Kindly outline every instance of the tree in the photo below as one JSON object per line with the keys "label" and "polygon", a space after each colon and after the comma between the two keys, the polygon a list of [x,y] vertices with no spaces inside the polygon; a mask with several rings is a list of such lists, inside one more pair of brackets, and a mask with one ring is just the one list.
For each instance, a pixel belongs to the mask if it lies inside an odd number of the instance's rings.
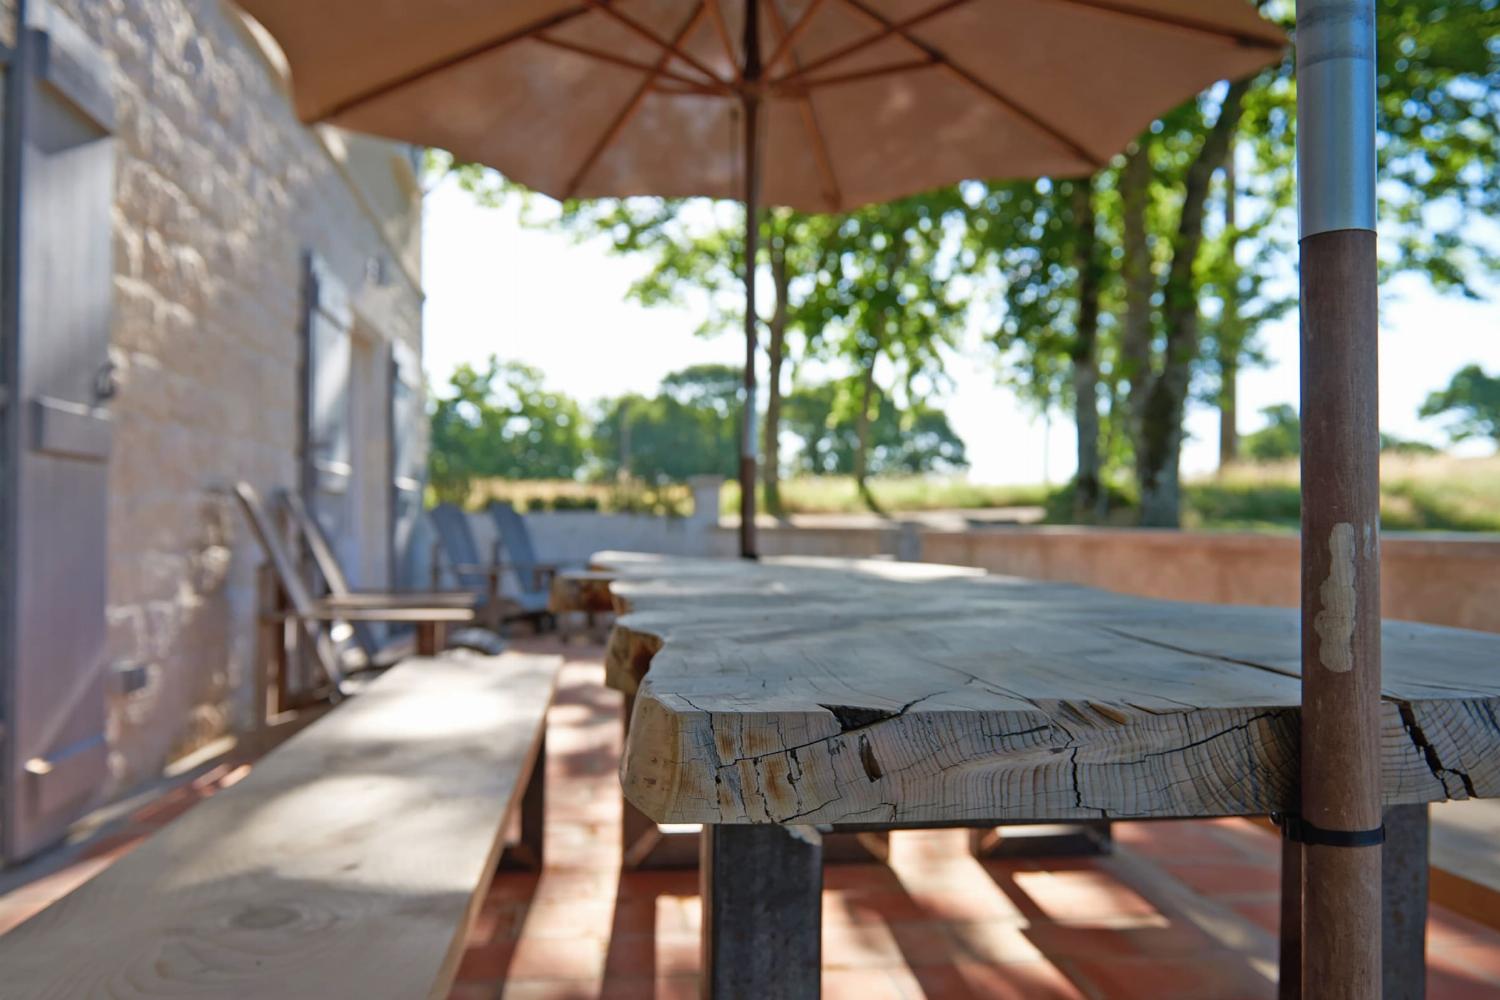
{"label": "tree", "polygon": [[440,501],[465,503],[475,480],[492,477],[519,479],[574,478],[585,464],[582,412],[570,397],[545,389],[540,371],[517,362],[501,363],[493,354],[483,368],[461,363],[451,375],[446,393],[435,394],[430,407],[430,481]]}
{"label": "tree", "polygon": [[[714,205],[704,200],[634,199],[565,202],[558,217],[548,223],[583,239],[604,237],[614,253],[641,255],[650,261],[650,270],[631,287],[630,296],[647,306],[681,305],[691,301],[704,305],[704,320],[698,331],[707,336],[743,331],[744,216],[741,210]],[[768,335],[761,339],[768,361],[761,472],[767,512],[780,517],[780,421],[785,365],[791,350],[790,336],[799,330],[812,336],[802,305],[806,274],[817,266],[821,233],[830,224],[826,217],[804,215],[783,208],[762,212],[760,244],[771,288],[769,315],[757,317]]]}
{"label": "tree", "polygon": [[739,368],[722,365],[698,365],[665,376],[655,398],[632,395],[605,402],[593,431],[593,446],[598,466],[608,475],[624,474],[653,485],[684,481],[690,476],[704,474],[734,475],[738,461]]}
{"label": "tree", "polygon": [[1300,453],[1301,442],[1300,421],[1296,408],[1289,404],[1279,404],[1263,408],[1261,412],[1266,422],[1263,427],[1243,438],[1242,447],[1245,456],[1256,461],[1276,461],[1297,457]]}
{"label": "tree", "polygon": [[1477,365],[1470,364],[1456,372],[1445,389],[1429,394],[1419,411],[1421,417],[1429,418],[1452,415],[1445,429],[1454,442],[1475,438],[1487,438],[1500,449],[1500,377],[1489,376]]}
{"label": "tree", "polygon": [[[943,219],[951,204],[951,191],[871,206],[838,219],[821,235],[819,264],[802,308],[810,331],[808,350],[823,360],[852,367],[853,377],[839,397],[837,420],[851,419],[855,435],[852,473],[867,507],[878,509],[867,482],[871,473],[872,428],[886,399],[900,412],[914,413],[919,402],[943,383],[943,350],[955,347],[967,310],[950,295],[949,282],[953,267]],[[895,377],[882,385],[882,362]]]}
{"label": "tree", "polygon": [[[889,397],[883,397],[868,426],[866,467],[869,475],[951,472],[968,466],[964,446],[941,410],[921,401],[902,413]],[[854,475],[858,459],[860,431],[844,402],[853,391],[858,392],[858,377],[797,388],[786,397],[786,427],[802,443],[793,467],[810,475]]]}
{"label": "tree", "polygon": [[995,330],[991,339],[1009,366],[1011,383],[1022,397],[1047,411],[1059,401],[1071,400],[1077,437],[1077,465],[1074,516],[1083,522],[1103,515],[1104,492],[1102,486],[1104,457],[1099,400],[1101,389],[1101,359],[1109,318],[1101,314],[1111,274],[1106,266],[1104,241],[1100,238],[1094,178],[1059,181],[1044,180],[964,186],[962,205],[953,212],[965,227],[965,270],[982,282],[988,270],[998,284]]}

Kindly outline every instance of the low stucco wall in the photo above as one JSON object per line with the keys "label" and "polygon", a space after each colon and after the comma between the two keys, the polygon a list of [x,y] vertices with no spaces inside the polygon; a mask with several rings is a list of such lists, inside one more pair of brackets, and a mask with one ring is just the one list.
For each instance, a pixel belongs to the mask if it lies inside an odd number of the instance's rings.
{"label": "low stucco wall", "polygon": [[[1229,604],[1297,606],[1300,592],[1299,538],[1288,533],[1279,535],[1072,528],[1058,527],[922,533],[922,560],[980,567],[994,573],[1078,583],[1141,596]],[[1500,537],[1489,535],[1408,535],[1389,532],[1382,537],[1382,604],[1385,617],[1500,632]]]}

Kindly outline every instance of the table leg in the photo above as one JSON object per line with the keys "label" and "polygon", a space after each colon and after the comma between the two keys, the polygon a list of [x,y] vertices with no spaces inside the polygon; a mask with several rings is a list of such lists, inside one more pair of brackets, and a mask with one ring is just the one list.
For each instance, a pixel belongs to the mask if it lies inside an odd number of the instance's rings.
{"label": "table leg", "polygon": [[1429,849],[1429,825],[1427,804],[1393,806],[1385,811],[1386,840],[1382,857],[1382,887],[1383,897],[1382,930],[1383,980],[1382,995],[1385,1000],[1421,1000],[1425,995],[1425,933],[1428,903]]}
{"label": "table leg", "polygon": [[1301,1000],[1302,930],[1302,844],[1283,837],[1281,841],[1281,878],[1278,1000]]}
{"label": "table leg", "polygon": [[821,837],[814,828],[765,825],[705,826],[700,871],[703,912],[703,971],[701,995],[707,1000],[815,1000],[819,996],[821,971]]}

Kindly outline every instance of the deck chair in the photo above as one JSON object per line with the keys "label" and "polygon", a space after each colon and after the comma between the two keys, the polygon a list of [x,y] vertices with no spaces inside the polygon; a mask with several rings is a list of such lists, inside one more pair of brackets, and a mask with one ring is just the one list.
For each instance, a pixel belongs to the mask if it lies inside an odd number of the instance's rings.
{"label": "deck chair", "polygon": [[471,623],[476,615],[472,607],[436,607],[406,600],[379,603],[353,595],[343,599],[332,595],[316,599],[300,574],[296,562],[283,544],[281,535],[258,494],[247,482],[235,484],[234,493],[290,607],[286,615],[295,621],[307,641],[315,661],[332,686],[331,697],[336,700],[348,693],[347,678],[331,630],[337,623],[376,622],[398,622],[414,624],[417,629],[419,653],[435,654],[445,625]]}
{"label": "deck chair", "polygon": [[[309,554],[329,596],[341,602],[386,606],[416,606],[469,608],[478,612],[478,596],[467,592],[383,592],[357,591],[352,588],[324,529],[295,491],[278,490],[275,497]],[[369,621],[351,621],[355,643],[369,666],[388,666],[412,652],[410,640],[381,643]],[[493,655],[500,651],[498,637],[473,634],[482,630],[462,629],[449,636],[450,642]]]}
{"label": "deck chair", "polygon": [[[429,517],[438,536],[440,554],[459,586],[494,600],[499,593],[499,582],[503,569],[499,558],[484,559],[481,555],[464,510],[451,503],[441,503],[429,511]],[[437,585],[437,565],[435,561],[433,586]]]}
{"label": "deck chair", "polygon": [[569,567],[562,564],[541,562],[537,558],[528,527],[524,519],[509,502],[494,501],[486,508],[496,527],[503,548],[508,558],[508,568],[513,571],[519,590],[519,602],[528,616],[549,616],[549,598],[553,577],[561,570]]}

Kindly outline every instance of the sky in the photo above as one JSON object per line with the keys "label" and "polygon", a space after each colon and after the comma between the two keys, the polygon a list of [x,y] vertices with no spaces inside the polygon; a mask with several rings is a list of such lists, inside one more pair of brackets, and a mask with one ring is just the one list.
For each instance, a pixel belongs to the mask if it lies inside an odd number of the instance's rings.
{"label": "sky", "polygon": [[[653,393],[662,376],[688,365],[711,362],[739,364],[743,356],[743,341],[731,334],[707,340],[694,334],[703,316],[691,308],[645,307],[627,300],[627,289],[645,262],[611,255],[600,242],[579,244],[567,235],[522,227],[514,207],[484,208],[449,180],[427,196],[424,216],[425,358],[429,381],[440,390],[456,364],[483,362],[491,353],[542,369],[548,385],[586,403],[627,392]],[[1500,288],[1488,301],[1475,302],[1434,294],[1420,278],[1400,277],[1382,288],[1380,351],[1380,410],[1382,431],[1444,445],[1441,422],[1420,420],[1416,412],[1429,392],[1442,387],[1459,367],[1475,362],[1493,373],[1500,368]],[[966,445],[971,467],[967,477],[979,483],[1062,482],[1071,476],[1074,465],[1073,426],[1063,413],[1046,420],[1000,383],[994,357],[975,337],[946,364],[954,387],[937,402]],[[1242,434],[1261,426],[1260,408],[1298,401],[1296,313],[1262,329],[1269,367],[1242,373],[1239,389]],[[1182,466],[1188,476],[1212,471],[1217,461],[1218,414],[1205,406],[1190,409]],[[1474,441],[1458,451],[1484,454],[1488,446]]]}

